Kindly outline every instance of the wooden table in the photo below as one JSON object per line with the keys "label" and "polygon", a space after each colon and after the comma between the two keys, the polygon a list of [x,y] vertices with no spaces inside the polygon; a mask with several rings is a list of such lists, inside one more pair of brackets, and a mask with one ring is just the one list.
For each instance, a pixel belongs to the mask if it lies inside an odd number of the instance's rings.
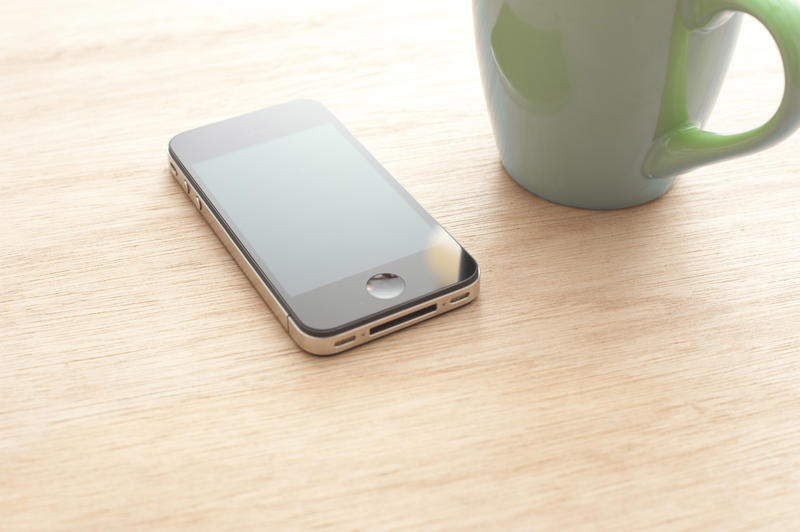
{"label": "wooden table", "polygon": [[[800,528],[800,134],[766,152],[696,171],[653,205],[616,212],[591,212],[556,206],[526,193],[507,177],[498,162],[475,61],[470,5],[459,0],[390,2],[130,2],[127,6],[96,0],[60,4],[38,1],[3,4],[0,10],[0,243],[0,530],[154,528],[515,529]],[[482,298],[465,308],[337,357],[319,359],[297,350],[225,250],[168,176],[166,142],[179,131],[298,97],[313,97],[326,103],[429,211],[475,255],[483,270]],[[783,84],[777,52],[765,30],[749,20],[711,127],[731,132],[759,124],[776,108]]]}

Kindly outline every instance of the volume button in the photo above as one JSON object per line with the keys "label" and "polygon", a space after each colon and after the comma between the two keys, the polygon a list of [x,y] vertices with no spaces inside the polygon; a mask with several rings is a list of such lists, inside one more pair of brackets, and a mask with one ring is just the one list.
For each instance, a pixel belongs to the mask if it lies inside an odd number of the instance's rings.
{"label": "volume button", "polygon": [[195,195],[195,203],[198,210],[198,211],[202,211],[202,201],[200,197],[196,194]]}

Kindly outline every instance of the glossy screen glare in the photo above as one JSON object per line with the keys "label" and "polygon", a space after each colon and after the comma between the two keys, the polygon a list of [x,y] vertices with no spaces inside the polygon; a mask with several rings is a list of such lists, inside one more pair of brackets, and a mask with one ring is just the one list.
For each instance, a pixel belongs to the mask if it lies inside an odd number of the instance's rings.
{"label": "glossy screen glare", "polygon": [[234,231],[257,261],[268,270],[287,294],[295,296],[427,249],[439,227],[430,223],[334,125],[326,123],[268,141],[259,143],[194,164],[194,173]]}

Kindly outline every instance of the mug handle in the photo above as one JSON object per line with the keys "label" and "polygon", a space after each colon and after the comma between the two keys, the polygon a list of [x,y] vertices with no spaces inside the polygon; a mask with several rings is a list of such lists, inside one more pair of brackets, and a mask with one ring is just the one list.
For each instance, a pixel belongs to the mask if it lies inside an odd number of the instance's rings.
{"label": "mug handle", "polygon": [[[764,149],[789,136],[800,126],[800,5],[793,0],[681,0],[682,19],[690,31],[700,29],[712,21],[715,15],[728,10],[740,11],[749,14],[759,20],[773,36],[782,57],[785,80],[784,94],[779,108],[771,119],[758,128],[738,134],[722,135],[703,130],[687,121],[677,128],[660,135],[646,157],[642,170],[645,176],[655,178],[670,177],[689,169],[720,160]],[[682,99],[685,104],[685,66],[683,80],[684,86],[674,88],[683,92]],[[688,44],[682,48],[685,53]],[[675,66],[671,60],[671,70]]]}

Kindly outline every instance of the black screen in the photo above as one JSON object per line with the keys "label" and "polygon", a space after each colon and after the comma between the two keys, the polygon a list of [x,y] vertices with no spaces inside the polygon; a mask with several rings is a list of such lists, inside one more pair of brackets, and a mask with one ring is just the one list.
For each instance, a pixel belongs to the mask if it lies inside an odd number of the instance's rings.
{"label": "black screen", "polygon": [[247,242],[252,251],[272,271],[289,295],[295,296],[368,269],[429,248],[437,228],[427,221],[330,122],[256,144],[193,164],[195,176],[225,211],[227,220]]}

